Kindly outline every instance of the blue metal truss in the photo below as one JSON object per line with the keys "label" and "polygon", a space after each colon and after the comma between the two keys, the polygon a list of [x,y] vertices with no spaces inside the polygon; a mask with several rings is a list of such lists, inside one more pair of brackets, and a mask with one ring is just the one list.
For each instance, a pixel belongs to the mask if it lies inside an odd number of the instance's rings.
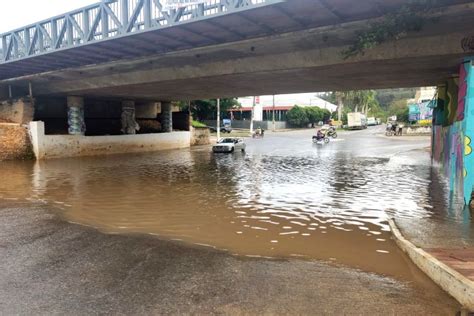
{"label": "blue metal truss", "polygon": [[86,7],[0,35],[0,64],[23,59],[59,50],[71,48],[91,43],[141,32],[148,31],[213,17],[224,14],[236,12],[283,1],[281,0],[210,0],[203,4],[192,5],[176,10],[164,11],[160,0],[103,0],[102,2]]}

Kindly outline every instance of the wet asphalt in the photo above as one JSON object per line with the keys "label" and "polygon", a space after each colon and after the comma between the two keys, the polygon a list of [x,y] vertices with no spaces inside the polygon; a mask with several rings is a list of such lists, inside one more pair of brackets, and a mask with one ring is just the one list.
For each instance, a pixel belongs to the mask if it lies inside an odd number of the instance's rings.
{"label": "wet asphalt", "polygon": [[[95,229],[68,223],[56,216],[46,205],[31,201],[4,201],[0,202],[0,315],[90,315],[225,314],[332,314],[370,315],[377,314],[404,315],[453,315],[461,308],[456,301],[440,291],[428,291],[414,284],[371,273],[311,260],[272,260],[261,258],[245,258],[208,248],[198,247],[139,234],[127,235],[105,234]],[[391,150],[388,155],[398,153],[402,145],[381,137],[376,139],[372,154],[388,154],[377,143],[384,145]],[[283,137],[299,139],[300,131],[283,136],[275,135],[275,144]],[[425,140],[411,142],[405,149],[410,150],[423,144]],[[330,150],[349,150],[342,140]],[[268,141],[267,148],[282,149]],[[266,150],[263,146],[255,150]]]}

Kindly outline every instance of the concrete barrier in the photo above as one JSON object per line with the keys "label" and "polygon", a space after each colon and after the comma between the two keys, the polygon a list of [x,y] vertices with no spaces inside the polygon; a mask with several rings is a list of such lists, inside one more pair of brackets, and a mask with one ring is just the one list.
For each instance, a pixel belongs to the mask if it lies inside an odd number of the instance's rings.
{"label": "concrete barrier", "polygon": [[34,153],[38,160],[43,159],[102,155],[128,153],[147,152],[190,147],[191,137],[191,133],[186,131],[154,134],[123,135],[117,136],[91,136],[69,135],[45,135],[43,121],[30,122],[30,130]]}
{"label": "concrete barrier", "polygon": [[406,135],[411,135],[415,136],[422,135],[431,135],[432,133],[432,127],[430,126],[408,126],[403,129],[403,134]]}
{"label": "concrete barrier", "polygon": [[192,134],[191,145],[193,146],[202,145],[206,145],[210,144],[210,132],[209,128],[200,128],[192,127]]}
{"label": "concrete barrier", "polygon": [[474,312],[474,282],[440,261],[422,249],[414,245],[406,239],[403,236],[393,219],[389,219],[389,224],[393,233],[393,235],[397,244],[423,272],[424,272],[438,285],[462,304],[467,309]]}

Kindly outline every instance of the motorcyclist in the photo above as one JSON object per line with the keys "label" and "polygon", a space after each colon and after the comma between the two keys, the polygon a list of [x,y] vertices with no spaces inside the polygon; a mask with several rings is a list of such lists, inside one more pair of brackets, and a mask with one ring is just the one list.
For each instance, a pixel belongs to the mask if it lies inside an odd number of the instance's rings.
{"label": "motorcyclist", "polygon": [[319,129],[317,132],[316,137],[317,141],[323,140],[325,136],[325,134]]}
{"label": "motorcyclist", "polygon": [[392,131],[394,134],[395,135],[397,134],[398,124],[397,122],[393,122],[391,127]]}

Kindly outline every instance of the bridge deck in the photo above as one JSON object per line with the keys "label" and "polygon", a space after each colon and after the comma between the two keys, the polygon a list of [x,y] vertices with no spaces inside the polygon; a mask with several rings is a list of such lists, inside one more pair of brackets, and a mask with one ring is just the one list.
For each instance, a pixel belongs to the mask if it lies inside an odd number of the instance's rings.
{"label": "bridge deck", "polygon": [[[160,11],[154,15],[149,11],[161,2],[157,0],[109,0],[92,6],[78,10],[7,33],[0,35],[0,80],[51,71],[107,62],[115,60],[131,59],[199,47],[215,45],[322,26],[334,25],[378,16],[400,6],[406,0],[387,0],[381,5],[379,0],[363,0],[354,7],[353,0],[294,0],[290,1],[272,0],[225,1],[210,0],[199,16],[194,16],[195,8],[184,11],[171,17]],[[119,4],[130,3],[141,4],[141,10],[129,8],[126,14],[121,13]],[[222,12],[218,11],[232,2],[235,7]],[[465,0],[451,0],[451,4],[467,2]],[[146,17],[146,11],[149,16],[148,23]]]}

